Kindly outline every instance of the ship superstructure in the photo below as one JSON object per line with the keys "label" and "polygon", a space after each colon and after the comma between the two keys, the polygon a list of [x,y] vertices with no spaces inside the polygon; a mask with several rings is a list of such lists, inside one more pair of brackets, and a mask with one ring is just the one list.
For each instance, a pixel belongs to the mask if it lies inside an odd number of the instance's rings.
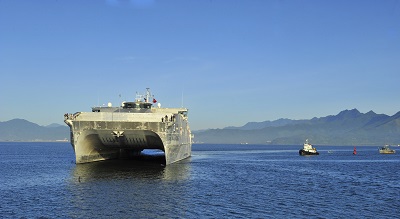
{"label": "ship superstructure", "polygon": [[104,107],[92,107],[92,112],[79,112],[72,114],[64,114],[64,121],[70,128],[71,143],[75,152],[76,158],[76,163],[85,163],[109,159],[126,158],[138,155],[145,149],[158,149],[164,151],[165,155],[165,164],[170,164],[191,156],[192,135],[189,127],[188,116],[188,109],[184,108],[161,108],[159,102],[155,108],[152,104],[157,102],[151,94],[149,88],[147,88],[146,95],[141,95],[137,94],[134,102],[122,102],[121,106],[113,107],[110,103]]}

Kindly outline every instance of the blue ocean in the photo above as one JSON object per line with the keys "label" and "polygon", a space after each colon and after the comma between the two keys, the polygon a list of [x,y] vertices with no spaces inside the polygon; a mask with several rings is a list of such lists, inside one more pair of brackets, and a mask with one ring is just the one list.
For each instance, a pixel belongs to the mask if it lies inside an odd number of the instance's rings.
{"label": "blue ocean", "polygon": [[139,161],[118,160],[75,165],[72,146],[68,143],[4,143],[0,144],[0,218],[400,218],[400,147],[392,147],[397,150],[397,154],[383,155],[378,153],[378,148],[369,146],[357,146],[357,155],[352,155],[353,147],[345,146],[316,146],[320,156],[298,156],[298,150],[303,146],[239,145],[223,145],[197,144],[193,145],[192,158],[167,166],[162,166],[156,160],[146,159]]}

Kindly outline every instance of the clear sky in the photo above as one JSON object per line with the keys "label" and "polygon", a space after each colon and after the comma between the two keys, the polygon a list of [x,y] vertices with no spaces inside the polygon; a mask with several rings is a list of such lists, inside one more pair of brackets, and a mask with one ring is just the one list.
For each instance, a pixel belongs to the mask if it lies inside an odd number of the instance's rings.
{"label": "clear sky", "polygon": [[136,92],[144,92],[148,86],[163,107],[188,107],[191,130],[243,125],[251,121],[275,120],[280,118],[301,119],[334,115],[345,109],[357,108],[364,113],[371,111],[392,115],[400,110],[400,0],[392,0],[238,0],[40,0],[0,0],[0,122],[19,117],[44,126],[53,123],[63,124],[63,114],[81,111],[91,111],[90,107],[111,102],[116,106],[122,100],[133,100]]}

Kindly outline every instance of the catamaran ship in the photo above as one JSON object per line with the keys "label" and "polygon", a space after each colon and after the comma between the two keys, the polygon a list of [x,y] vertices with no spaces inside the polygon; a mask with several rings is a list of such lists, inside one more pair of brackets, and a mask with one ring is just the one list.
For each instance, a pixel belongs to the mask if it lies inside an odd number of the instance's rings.
{"label": "catamaran ship", "polygon": [[136,98],[134,102],[122,102],[121,106],[113,107],[110,102],[107,106],[93,107],[91,112],[79,112],[72,114],[64,114],[64,121],[70,128],[70,141],[74,150],[77,164],[112,159],[125,158],[123,159],[139,156],[144,149],[158,149],[164,152],[166,165],[182,160],[191,156],[192,136],[189,126],[187,108],[162,108],[159,102],[156,107],[152,105],[158,102],[151,94],[148,87],[145,95],[136,94]]}

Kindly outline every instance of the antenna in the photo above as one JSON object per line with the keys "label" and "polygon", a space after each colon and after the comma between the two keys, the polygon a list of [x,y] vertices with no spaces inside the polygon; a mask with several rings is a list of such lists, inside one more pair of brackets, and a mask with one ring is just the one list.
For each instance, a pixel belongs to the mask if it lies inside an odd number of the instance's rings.
{"label": "antenna", "polygon": [[146,101],[144,102],[149,102],[149,99],[151,95],[150,90],[150,88],[146,88]]}
{"label": "antenna", "polygon": [[119,94],[119,103],[120,101],[119,108],[119,112],[120,114],[121,104],[122,106],[121,98],[121,94]]}

